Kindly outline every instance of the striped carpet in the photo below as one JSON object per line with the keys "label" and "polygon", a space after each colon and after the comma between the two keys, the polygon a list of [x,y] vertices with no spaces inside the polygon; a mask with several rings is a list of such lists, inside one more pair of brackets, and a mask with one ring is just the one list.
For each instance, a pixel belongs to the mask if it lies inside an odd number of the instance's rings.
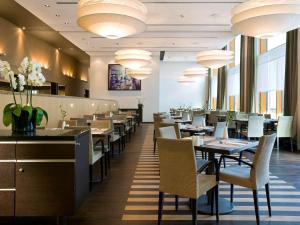
{"label": "striped carpet", "polygon": [[[150,126],[144,142],[141,148],[141,152],[132,183],[127,202],[122,219],[124,221],[157,221],[157,215],[158,196],[159,180],[158,156],[153,154],[152,131]],[[269,218],[265,194],[264,190],[259,191],[260,212],[262,224],[280,224],[284,225],[291,224],[300,224],[300,191],[280,178],[275,174],[271,174],[271,179],[270,184],[271,194],[272,210],[273,216]],[[220,216],[220,224],[239,224],[238,221],[242,221],[247,224],[256,224],[254,208],[253,204],[252,191],[243,187],[235,186],[234,205],[234,212],[230,214]],[[163,221],[171,221],[173,225],[175,221],[191,221],[191,212],[188,206],[188,199],[179,198],[179,210],[175,212],[174,199],[173,195],[166,195],[165,197]],[[220,196],[229,199],[230,195],[229,191],[230,187],[228,184],[221,182],[220,187]],[[202,215],[198,215],[198,221],[214,221],[216,216]],[[227,161],[227,167],[237,162]]]}

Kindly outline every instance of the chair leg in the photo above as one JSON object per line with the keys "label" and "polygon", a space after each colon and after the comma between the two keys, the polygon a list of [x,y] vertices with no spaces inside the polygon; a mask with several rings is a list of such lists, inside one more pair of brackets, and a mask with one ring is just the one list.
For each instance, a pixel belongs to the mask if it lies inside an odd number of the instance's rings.
{"label": "chair leg", "polygon": [[234,186],[232,183],[230,186],[230,200],[232,204],[233,202],[233,198],[234,190]]}
{"label": "chair leg", "polygon": [[104,177],[104,171],[103,160],[103,156],[100,160],[101,172],[101,181],[103,181]]}
{"label": "chair leg", "polygon": [[163,206],[164,193],[163,192],[159,192],[159,200],[158,215],[158,225],[162,224],[161,223],[162,216]]}
{"label": "chair leg", "polygon": [[156,147],[157,139],[155,137],[154,142],[154,146],[153,153],[155,156],[156,151]]}
{"label": "chair leg", "polygon": [[193,225],[197,225],[197,212],[198,214],[197,210],[198,212],[197,207],[197,199],[192,199],[192,223]]}
{"label": "chair leg", "polygon": [[253,194],[254,202],[255,210],[257,225],[260,225],[259,208],[258,203],[258,197],[257,190],[253,190]]}
{"label": "chair leg", "polygon": [[216,212],[216,219],[218,223],[219,221],[219,188],[218,184],[215,188],[215,198]]}
{"label": "chair leg", "polygon": [[280,147],[279,144],[279,137],[277,137],[277,150],[278,152]]}
{"label": "chair leg", "polygon": [[226,159],[224,157],[223,161],[223,165],[225,169],[226,167]]}
{"label": "chair leg", "polygon": [[175,210],[178,211],[178,195],[175,195]]}
{"label": "chair leg", "polygon": [[270,191],[269,184],[268,182],[265,186],[266,194],[267,199],[268,207],[269,216],[271,217],[272,215],[271,206],[270,195]]}
{"label": "chair leg", "polygon": [[92,185],[93,175],[92,167],[94,166],[90,165],[89,166],[89,191],[93,190],[92,189]]}
{"label": "chair leg", "polygon": [[121,142],[121,137],[118,141],[119,149],[119,156],[121,153],[121,149],[122,151],[121,147],[122,149]]}
{"label": "chair leg", "polygon": [[107,153],[104,153],[104,164],[105,172],[105,176],[107,176],[108,167],[107,158]]}
{"label": "chair leg", "polygon": [[107,154],[108,160],[108,169],[111,169],[110,156],[110,152],[108,150]]}
{"label": "chair leg", "polygon": [[211,215],[213,215],[214,211],[214,203],[215,191],[215,187],[211,193]]}
{"label": "chair leg", "polygon": [[112,158],[114,158],[114,142],[112,142],[110,143],[111,147],[111,150]]}
{"label": "chair leg", "polygon": [[293,152],[293,138],[290,138],[291,151]]}

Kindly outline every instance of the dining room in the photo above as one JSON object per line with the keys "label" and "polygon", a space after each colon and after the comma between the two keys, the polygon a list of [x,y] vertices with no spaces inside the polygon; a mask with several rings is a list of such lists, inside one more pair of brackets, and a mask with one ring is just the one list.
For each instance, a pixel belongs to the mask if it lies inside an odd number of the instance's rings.
{"label": "dining room", "polygon": [[97,225],[101,224],[122,225],[188,225],[192,224],[249,225],[295,225],[300,223],[300,106],[298,102],[300,95],[300,0],[211,0],[157,0],[0,0],[0,138],[0,225]]}

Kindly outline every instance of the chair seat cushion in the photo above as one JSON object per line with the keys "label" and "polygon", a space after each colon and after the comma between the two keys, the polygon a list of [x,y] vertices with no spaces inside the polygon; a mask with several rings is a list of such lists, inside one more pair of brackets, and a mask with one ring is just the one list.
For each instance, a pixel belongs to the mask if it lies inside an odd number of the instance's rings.
{"label": "chair seat cushion", "polygon": [[255,184],[251,185],[250,174],[251,169],[247,167],[235,166],[232,166],[225,168],[220,171],[220,180],[224,181],[228,183],[245,187],[250,188],[252,188],[254,185]]}
{"label": "chair seat cushion", "polygon": [[92,163],[92,165],[96,163],[97,161],[101,159],[103,155],[101,150],[94,150],[93,153],[91,165]]}

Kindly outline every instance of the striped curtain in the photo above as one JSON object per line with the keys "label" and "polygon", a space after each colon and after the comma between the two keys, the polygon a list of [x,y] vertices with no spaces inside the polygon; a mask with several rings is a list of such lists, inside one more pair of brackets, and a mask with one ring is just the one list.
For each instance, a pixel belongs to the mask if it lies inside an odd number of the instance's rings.
{"label": "striped curtain", "polygon": [[284,115],[287,116],[295,116],[296,112],[297,105],[298,77],[298,30],[294,30],[287,33],[286,54],[286,58],[285,79],[284,100]]}
{"label": "striped curtain", "polygon": [[[226,84],[226,74],[227,70],[225,65],[224,67],[218,69],[218,77],[217,94],[217,109],[220,110],[224,110],[225,108]],[[226,47],[225,47],[221,50],[226,50]]]}
{"label": "striped curtain", "polygon": [[256,66],[256,57],[255,38],[251,37],[242,36],[241,39],[241,49],[240,72],[240,111],[243,112],[250,113],[255,111],[255,88]]}

